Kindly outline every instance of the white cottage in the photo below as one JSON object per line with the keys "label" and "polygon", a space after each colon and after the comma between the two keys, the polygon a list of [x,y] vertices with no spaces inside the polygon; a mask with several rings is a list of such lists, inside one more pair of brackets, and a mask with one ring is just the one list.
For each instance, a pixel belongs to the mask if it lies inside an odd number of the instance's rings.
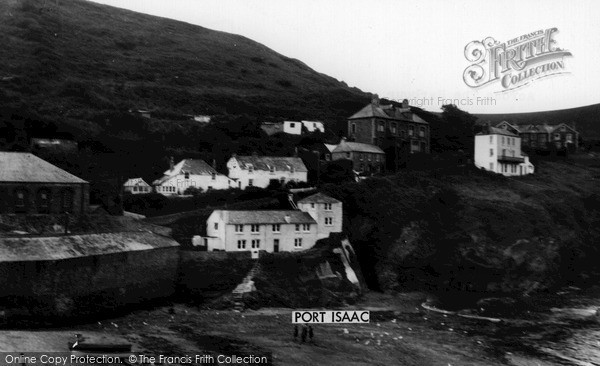
{"label": "white cottage", "polygon": [[234,187],[235,182],[230,179],[226,176],[218,173],[215,169],[204,161],[199,159],[184,159],[175,165],[171,162],[171,168],[165,172],[163,177],[152,182],[156,192],[165,195],[179,195],[184,194],[185,190],[190,187],[195,187],[206,191],[212,189],[226,189]]}
{"label": "white cottage", "polygon": [[521,138],[515,134],[506,129],[492,127],[488,127],[486,132],[481,132],[475,136],[475,156],[474,161],[476,167],[507,176],[517,176],[530,174],[534,173],[534,166],[530,162],[528,156],[521,151]]}
{"label": "white cottage", "polygon": [[146,182],[141,178],[130,178],[125,182],[123,186],[124,192],[135,194],[144,194],[152,192],[152,187]]}
{"label": "white cottage", "polygon": [[264,250],[268,252],[293,251],[305,250],[314,246],[317,240],[328,237],[330,233],[342,232],[342,203],[323,194],[317,193],[298,202],[299,210],[267,210],[255,211],[215,210],[208,218],[206,224],[206,236],[200,237],[195,237],[194,245],[204,247],[209,251],[219,250],[228,251],[251,251]]}
{"label": "white cottage", "polygon": [[265,188],[274,180],[283,184],[290,182],[307,182],[307,168],[299,157],[278,157],[256,156],[237,156],[233,155],[227,163],[228,173],[229,178],[236,181],[235,186],[241,189],[245,189],[248,187],[256,187]]}

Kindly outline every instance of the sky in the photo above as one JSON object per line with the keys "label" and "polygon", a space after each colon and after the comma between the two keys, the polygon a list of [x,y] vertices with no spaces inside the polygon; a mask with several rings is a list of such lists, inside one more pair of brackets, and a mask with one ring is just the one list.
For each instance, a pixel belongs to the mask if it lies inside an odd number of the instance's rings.
{"label": "sky", "polygon": [[[377,93],[379,97],[397,100],[409,99],[410,104],[432,111],[440,111],[441,105],[451,103],[472,113],[510,113],[571,108],[600,103],[600,13],[600,0],[515,0],[493,1],[459,0],[455,1],[435,0],[416,1],[384,0],[92,0],[104,4],[183,21],[216,30],[239,34],[254,40],[286,56],[299,59],[318,72],[324,73],[367,92]],[[465,56],[465,47],[471,42],[493,37],[500,45],[523,35],[553,28],[558,30],[552,34],[553,47],[571,52],[571,56],[538,59],[539,63],[527,66],[521,70],[502,69],[501,78],[484,86],[472,88],[464,80],[465,69],[473,64]],[[483,52],[487,55],[480,67],[489,76],[489,53]],[[521,82],[517,80],[518,74],[530,76]]]}

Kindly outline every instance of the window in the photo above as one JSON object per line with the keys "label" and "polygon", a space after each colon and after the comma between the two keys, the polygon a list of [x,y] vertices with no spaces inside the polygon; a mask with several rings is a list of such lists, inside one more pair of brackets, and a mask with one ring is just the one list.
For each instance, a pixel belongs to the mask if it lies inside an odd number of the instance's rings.
{"label": "window", "polygon": [[490,156],[493,156],[494,154],[494,150],[492,149],[490,149]]}
{"label": "window", "polygon": [[315,202],[311,203],[311,208],[315,208],[315,203],[313,203]]}
{"label": "window", "polygon": [[566,141],[570,143],[573,141],[572,136],[572,135],[573,134],[570,133],[566,134]]}
{"label": "window", "polygon": [[501,144],[504,145],[505,143],[505,139],[503,135],[501,138]]}
{"label": "window", "polygon": [[73,194],[71,190],[63,190],[61,194],[61,207],[63,212],[71,212],[73,208]]}
{"label": "window", "polygon": [[324,206],[325,210],[328,211],[332,211],[332,204],[330,203],[325,203]]}
{"label": "window", "polygon": [[378,122],[378,127],[377,127],[379,132],[384,132],[385,128],[385,123],[381,121]]}
{"label": "window", "polygon": [[494,169],[494,163],[490,163],[489,165],[490,171],[493,171]]}
{"label": "window", "polygon": [[352,134],[355,134],[356,132],[356,124],[354,123],[352,123],[351,128]]}
{"label": "window", "polygon": [[325,220],[325,225],[328,226],[332,226],[333,224],[333,218],[331,217],[326,217]]}
{"label": "window", "polygon": [[136,186],[134,186],[133,189],[134,192],[137,192],[138,191],[138,187]]}
{"label": "window", "polygon": [[409,134],[409,136],[413,136],[414,134],[414,126],[410,125],[412,126],[409,126],[408,136]]}
{"label": "window", "polygon": [[275,173],[275,169],[274,166],[270,166],[269,169],[271,174],[274,174]]}
{"label": "window", "polygon": [[391,126],[391,130],[392,134],[396,134],[397,132],[397,127],[396,123],[392,123]]}
{"label": "window", "polygon": [[310,230],[310,224],[303,224],[303,231],[305,232],[309,232]]}
{"label": "window", "polygon": [[351,152],[346,152],[346,158],[350,159],[351,157]]}
{"label": "window", "polygon": [[185,179],[189,179],[189,172],[185,172],[184,175]]}
{"label": "window", "polygon": [[368,153],[367,155],[368,161],[371,161],[372,159],[372,154]]}
{"label": "window", "polygon": [[15,211],[18,212],[25,212],[26,210],[27,192],[23,189],[19,189],[15,191]]}
{"label": "window", "polygon": [[239,240],[238,239],[237,244],[238,249],[245,249],[246,247],[246,240]]}
{"label": "window", "polygon": [[359,159],[361,162],[364,158],[364,154],[363,153],[359,153]]}
{"label": "window", "polygon": [[218,223],[215,222],[214,225],[214,230],[218,230]]}
{"label": "window", "polygon": [[295,128],[295,123],[290,123],[290,127],[293,128]]}
{"label": "window", "polygon": [[293,174],[295,173],[295,168],[294,167],[290,167],[290,173]]}
{"label": "window", "polygon": [[327,161],[331,161],[331,154],[325,154],[325,160]]}
{"label": "window", "polygon": [[216,173],[213,172],[211,175],[212,176],[212,180],[216,180]]}
{"label": "window", "polygon": [[313,123],[313,128],[316,129],[317,128],[317,124],[315,123]]}
{"label": "window", "polygon": [[506,149],[502,149],[502,156],[506,156]]}
{"label": "window", "polygon": [[424,127],[420,127],[419,132],[419,136],[421,137],[425,137],[425,129]]}
{"label": "window", "polygon": [[489,140],[490,144],[493,143],[493,135],[490,135],[490,140],[489,138],[490,142]]}
{"label": "window", "polygon": [[295,232],[300,232],[300,224],[295,224]]}
{"label": "window", "polygon": [[259,239],[255,239],[251,241],[251,245],[252,249],[256,249],[260,248],[260,241]]}
{"label": "window", "polygon": [[38,191],[37,196],[37,208],[39,213],[49,213],[50,211],[50,194],[49,190],[43,188]]}
{"label": "window", "polygon": [[253,186],[253,179],[249,179],[248,182],[248,186],[251,187]]}
{"label": "window", "polygon": [[254,233],[258,233],[260,230],[260,228],[258,224],[252,224],[251,227],[251,232]]}
{"label": "window", "polygon": [[561,137],[559,133],[555,133],[554,135],[554,139],[556,140],[560,140],[560,136]]}
{"label": "window", "polygon": [[254,169],[252,164],[250,164],[249,163],[248,168],[249,173],[253,173]]}
{"label": "window", "polygon": [[279,224],[273,224],[272,227],[272,231],[276,233],[279,233],[281,228],[281,225]]}
{"label": "window", "polygon": [[240,233],[244,232],[243,231],[244,225],[235,225],[235,232]]}
{"label": "window", "polygon": [[294,247],[297,248],[301,248],[302,246],[302,238],[295,238],[294,241]]}

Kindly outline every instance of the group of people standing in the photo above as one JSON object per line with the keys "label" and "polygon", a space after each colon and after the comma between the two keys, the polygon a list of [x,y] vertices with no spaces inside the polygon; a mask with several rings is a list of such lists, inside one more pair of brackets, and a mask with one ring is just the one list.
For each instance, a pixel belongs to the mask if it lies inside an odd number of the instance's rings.
{"label": "group of people standing", "polygon": [[302,328],[299,333],[299,328],[297,323],[294,327],[294,340],[297,340],[300,332],[300,337],[300,338],[302,342],[306,342],[308,336],[308,340],[312,342],[314,336],[314,332],[312,326],[306,324],[302,324]]}

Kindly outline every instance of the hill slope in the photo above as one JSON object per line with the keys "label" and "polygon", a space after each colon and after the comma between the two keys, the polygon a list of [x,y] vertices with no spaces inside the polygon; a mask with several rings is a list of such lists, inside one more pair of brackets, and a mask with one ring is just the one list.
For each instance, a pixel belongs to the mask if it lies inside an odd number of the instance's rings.
{"label": "hill slope", "polygon": [[256,116],[283,118],[316,118],[328,121],[345,118],[369,101],[368,95],[337,80],[313,70],[298,60],[289,58],[245,37],[211,30],[182,22],[147,15],[80,0],[41,1],[25,0],[7,0],[0,3],[0,33],[5,41],[4,50],[0,55],[0,106],[26,107],[48,118],[64,120],[91,120],[97,110],[126,110],[130,108],[148,109],[168,115],[199,114],[250,114]]}
{"label": "hill slope", "polygon": [[600,104],[592,105],[567,109],[536,112],[524,113],[490,114],[475,114],[480,119],[480,123],[490,121],[493,125],[505,120],[515,124],[537,124],[541,123],[556,124],[560,123],[575,124],[577,129],[580,131],[584,140],[588,140],[592,139],[596,140],[600,139]]}

